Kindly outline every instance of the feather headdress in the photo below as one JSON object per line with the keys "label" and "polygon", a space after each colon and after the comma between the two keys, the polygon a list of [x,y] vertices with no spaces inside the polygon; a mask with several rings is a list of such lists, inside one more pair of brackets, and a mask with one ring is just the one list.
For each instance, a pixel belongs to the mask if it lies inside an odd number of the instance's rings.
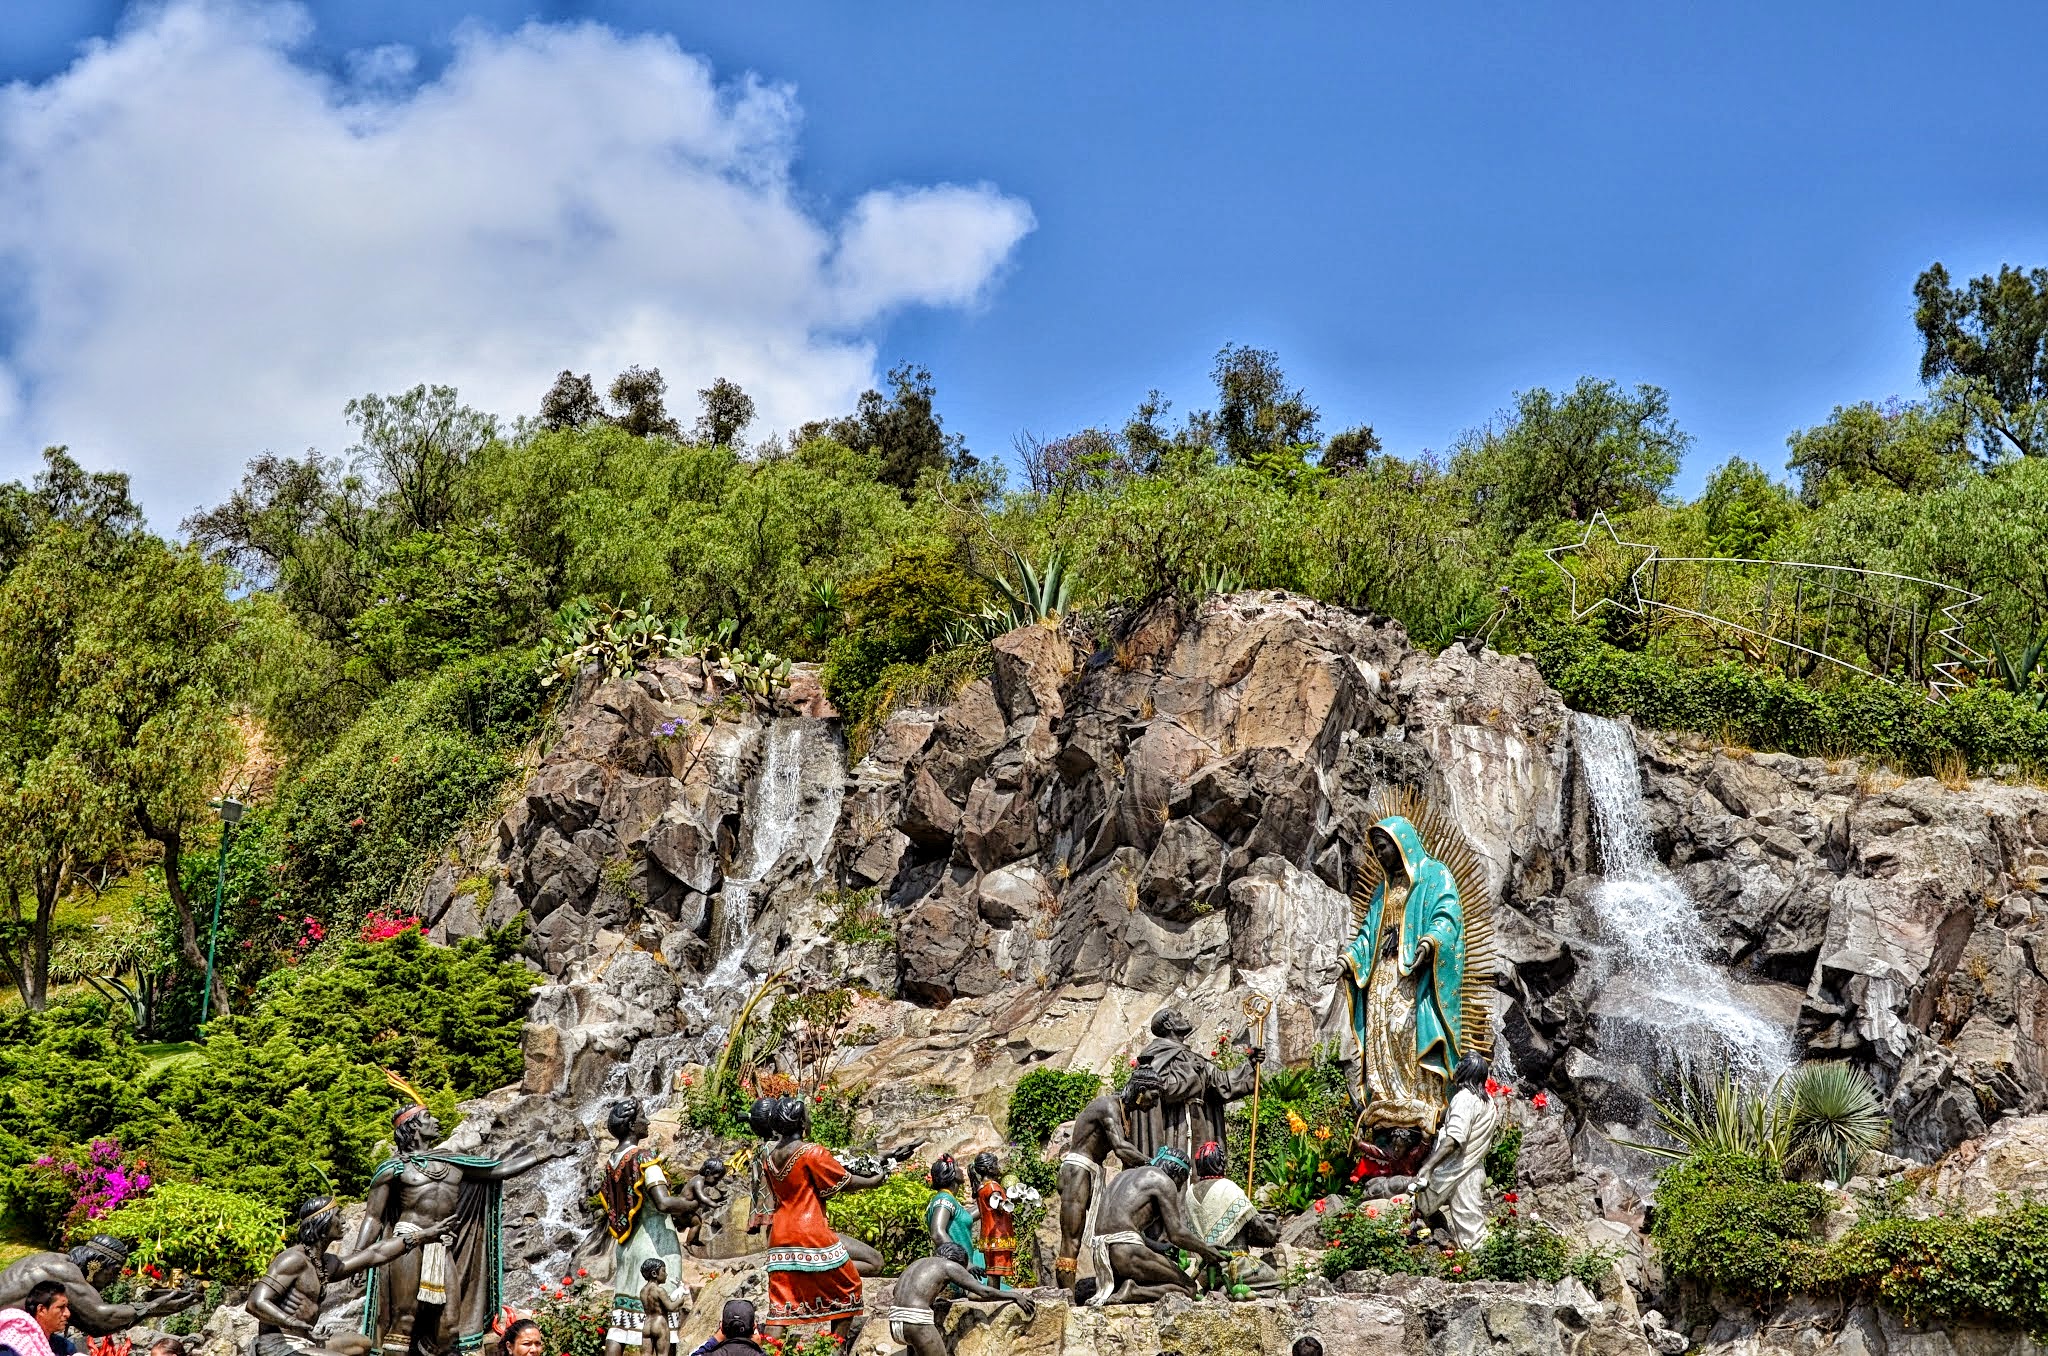
{"label": "feather headdress", "polygon": [[400,1108],[393,1116],[394,1129],[428,1109],[424,1095],[410,1081],[388,1068],[381,1070],[387,1082],[397,1091],[410,1101],[410,1105]]}

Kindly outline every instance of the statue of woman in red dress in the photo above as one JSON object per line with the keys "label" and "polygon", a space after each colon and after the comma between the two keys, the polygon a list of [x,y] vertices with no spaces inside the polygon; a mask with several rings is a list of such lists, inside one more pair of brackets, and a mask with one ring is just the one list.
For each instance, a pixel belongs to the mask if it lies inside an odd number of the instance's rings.
{"label": "statue of woman in red dress", "polygon": [[775,1328],[828,1322],[849,1351],[858,1335],[862,1304],[861,1278],[846,1245],[826,1218],[825,1201],[842,1192],[872,1189],[886,1182],[886,1171],[872,1175],[852,1172],[824,1148],[806,1140],[811,1120],[808,1106],[801,1098],[785,1097],[776,1102],[776,1126],[780,1136],[762,1155],[763,1180],[777,1203],[769,1227],[769,1303],[764,1326]]}
{"label": "statue of woman in red dress", "polygon": [[999,1288],[1005,1288],[1014,1272],[1017,1240],[1014,1212],[1000,1179],[1000,1166],[996,1153],[984,1151],[976,1156],[971,1167],[980,1226],[979,1245],[985,1257],[984,1270],[991,1282]]}

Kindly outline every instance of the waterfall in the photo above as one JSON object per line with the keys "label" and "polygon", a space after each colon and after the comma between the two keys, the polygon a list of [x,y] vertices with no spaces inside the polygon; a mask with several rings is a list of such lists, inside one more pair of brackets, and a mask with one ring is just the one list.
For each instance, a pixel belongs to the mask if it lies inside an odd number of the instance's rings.
{"label": "waterfall", "polygon": [[[843,785],[836,745],[813,753],[822,726],[809,721],[791,719],[774,722],[768,730],[762,764],[745,808],[749,831],[747,860],[722,885],[717,910],[713,969],[704,981],[706,990],[732,989],[745,983],[745,959],[752,943],[756,890],[794,850],[801,850],[815,877],[822,877],[828,844],[837,825]],[[802,794],[807,772],[815,776],[821,793],[807,811]]]}
{"label": "waterfall", "polygon": [[1694,902],[1656,857],[1651,843],[1632,735],[1614,720],[1578,713],[1574,731],[1594,813],[1594,825],[1604,876],[1589,898],[1606,950],[1599,982],[1625,986],[1627,1002],[1611,1004],[1602,1019],[1604,1043],[1615,1043],[1648,1070],[1670,1069],[1711,1076],[1725,1069],[1743,1082],[1763,1085],[1784,1072],[1792,1063],[1789,1034],[1757,1013],[1727,973],[1709,959],[1711,938]]}

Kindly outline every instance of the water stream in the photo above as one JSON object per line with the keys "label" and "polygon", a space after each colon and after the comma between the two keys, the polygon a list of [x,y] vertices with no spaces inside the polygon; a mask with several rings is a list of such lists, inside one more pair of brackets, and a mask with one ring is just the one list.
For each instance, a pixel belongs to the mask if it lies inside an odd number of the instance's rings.
{"label": "water stream", "polygon": [[1627,1001],[1604,1004],[1602,1044],[1620,1047],[1650,1074],[1671,1070],[1711,1076],[1725,1068],[1742,1081],[1763,1085],[1784,1072],[1791,1064],[1790,1034],[1755,1011],[1725,970],[1710,960],[1712,939],[1693,899],[1654,855],[1631,732],[1616,721],[1581,713],[1575,715],[1575,738],[1592,805],[1604,876],[1589,898],[1606,948],[1601,987],[1625,986]]}

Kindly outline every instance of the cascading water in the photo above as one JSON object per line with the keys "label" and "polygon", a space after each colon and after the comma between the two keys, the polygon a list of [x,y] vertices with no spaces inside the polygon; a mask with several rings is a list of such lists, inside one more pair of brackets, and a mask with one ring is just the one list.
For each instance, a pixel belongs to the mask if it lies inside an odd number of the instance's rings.
{"label": "cascading water", "polygon": [[1648,1070],[1670,1069],[1710,1075],[1724,1069],[1749,1084],[1766,1084],[1790,1067],[1789,1034],[1757,1013],[1724,971],[1708,959],[1710,936],[1693,900],[1657,859],[1652,848],[1632,735],[1616,721],[1576,713],[1574,733],[1594,813],[1594,825],[1603,863],[1603,879],[1589,898],[1607,949],[1602,979],[1626,986],[1628,1002],[1613,1004],[1603,1022],[1603,1044],[1618,1045]]}
{"label": "cascading water", "polygon": [[743,981],[745,957],[752,940],[753,891],[775,869],[805,827],[801,803],[805,725],[795,720],[772,724],[766,736],[763,762],[746,811],[750,828],[748,861],[737,874],[726,877],[717,908],[716,962],[705,983],[707,989],[730,989]]}

